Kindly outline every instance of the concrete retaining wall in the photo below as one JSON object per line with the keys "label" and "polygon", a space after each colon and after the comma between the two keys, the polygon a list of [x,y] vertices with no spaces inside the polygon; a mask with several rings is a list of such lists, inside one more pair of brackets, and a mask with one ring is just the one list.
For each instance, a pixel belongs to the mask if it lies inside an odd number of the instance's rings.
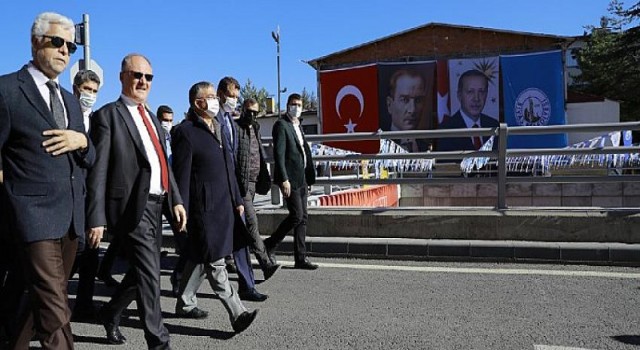
{"label": "concrete retaining wall", "polygon": [[[491,208],[460,208],[414,208],[386,209],[310,208],[307,235],[314,237],[351,237],[386,238],[496,240],[563,242],[607,242],[640,243],[640,209],[559,208],[539,208],[529,207],[499,211]],[[287,215],[286,209],[259,209],[258,214],[261,234],[270,235]]]}

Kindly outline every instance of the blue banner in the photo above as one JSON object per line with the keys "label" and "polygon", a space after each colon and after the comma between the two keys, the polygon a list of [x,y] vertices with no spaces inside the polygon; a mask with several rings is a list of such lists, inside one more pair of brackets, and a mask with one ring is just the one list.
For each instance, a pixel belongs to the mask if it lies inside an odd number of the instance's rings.
{"label": "blue banner", "polygon": [[[564,88],[562,54],[560,50],[548,52],[520,55],[500,56],[503,83],[504,119],[508,126],[533,126],[562,125],[566,124],[564,104]],[[566,134],[548,134],[546,135],[521,135],[508,137],[507,148],[559,148],[568,146]]]}

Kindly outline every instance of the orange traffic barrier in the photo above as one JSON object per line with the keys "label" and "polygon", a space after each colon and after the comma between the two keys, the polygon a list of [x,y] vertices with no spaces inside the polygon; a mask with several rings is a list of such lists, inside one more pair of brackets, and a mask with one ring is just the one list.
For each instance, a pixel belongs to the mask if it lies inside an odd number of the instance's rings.
{"label": "orange traffic barrier", "polygon": [[342,206],[365,207],[397,207],[399,203],[398,188],[397,184],[391,185],[383,185],[371,186],[361,189],[349,190],[319,197],[320,206]]}

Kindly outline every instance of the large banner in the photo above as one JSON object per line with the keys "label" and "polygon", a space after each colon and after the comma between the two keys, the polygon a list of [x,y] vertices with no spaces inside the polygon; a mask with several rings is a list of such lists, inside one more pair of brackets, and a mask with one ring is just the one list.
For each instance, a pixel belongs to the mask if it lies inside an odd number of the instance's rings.
{"label": "large banner", "polygon": [[[386,63],[378,65],[379,98],[379,126],[384,131],[397,131],[426,130],[433,129],[432,110],[433,112],[433,95],[436,62],[411,62],[409,63]],[[410,152],[423,152],[429,149],[430,140],[424,139],[398,139],[394,141]]]}
{"label": "large banner", "polygon": [[[444,85],[444,81],[448,81],[450,111],[449,115],[444,115],[438,126],[439,129],[455,129],[479,127],[480,128],[499,127],[499,60],[497,56],[468,59],[452,59],[448,61],[448,66],[439,68],[439,85]],[[438,140],[438,150],[444,151],[463,150],[477,150],[488,140],[489,136],[483,137],[465,137],[445,138]]]}
{"label": "large banner", "polygon": [[[519,55],[501,56],[503,83],[505,122],[510,126],[531,126],[562,125],[566,124],[564,104],[564,87],[562,57],[561,51],[552,51],[550,52]],[[551,134],[549,135],[532,135],[510,136],[506,145],[510,148],[558,148],[567,146],[567,139],[566,134]]]}
{"label": "large banner", "polygon": [[[339,133],[368,132],[376,132],[379,127],[378,120],[379,116],[378,109],[378,78],[376,65],[370,65],[353,68],[320,72],[322,119],[322,134]],[[379,140],[369,141],[341,142],[328,142],[327,145],[361,153],[379,153]]]}

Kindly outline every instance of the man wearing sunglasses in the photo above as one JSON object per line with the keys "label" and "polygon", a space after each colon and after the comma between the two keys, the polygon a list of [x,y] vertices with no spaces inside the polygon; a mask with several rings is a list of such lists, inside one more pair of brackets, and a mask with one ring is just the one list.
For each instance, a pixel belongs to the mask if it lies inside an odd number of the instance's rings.
{"label": "man wearing sunglasses", "polygon": [[184,231],[186,223],[186,214],[181,197],[168,162],[164,131],[157,119],[147,106],[147,98],[151,88],[153,76],[150,60],[139,54],[129,54],[122,60],[120,78],[122,88],[120,98],[96,111],[91,119],[91,137],[96,147],[96,162],[87,179],[87,224],[90,234],[102,235],[105,227],[121,240],[129,261],[129,269],[109,301],[99,312],[99,317],[106,330],[108,343],[123,344],[127,341],[118,328],[122,313],[132,301],[136,300],[139,315],[149,349],[169,349],[169,334],[163,323],[160,306],[160,251],[162,240],[162,224],[161,219],[163,204],[171,208],[172,220],[180,232]]}
{"label": "man wearing sunglasses", "polygon": [[[7,206],[6,216],[10,232],[15,242],[31,301],[30,310],[17,317],[15,321],[20,331],[10,348],[27,349],[34,334],[44,349],[73,349],[73,337],[70,324],[70,312],[67,301],[67,283],[77,249],[78,238],[85,234],[84,170],[93,165],[95,150],[84,133],[83,118],[79,102],[71,93],[60,87],[57,77],[64,71],[75,48],[74,40],[75,28],[71,20],[57,13],[42,13],[36,17],[31,30],[31,43],[32,61],[17,72],[0,77],[0,142]],[[88,246],[96,245],[101,237],[94,236],[87,239]]]}

